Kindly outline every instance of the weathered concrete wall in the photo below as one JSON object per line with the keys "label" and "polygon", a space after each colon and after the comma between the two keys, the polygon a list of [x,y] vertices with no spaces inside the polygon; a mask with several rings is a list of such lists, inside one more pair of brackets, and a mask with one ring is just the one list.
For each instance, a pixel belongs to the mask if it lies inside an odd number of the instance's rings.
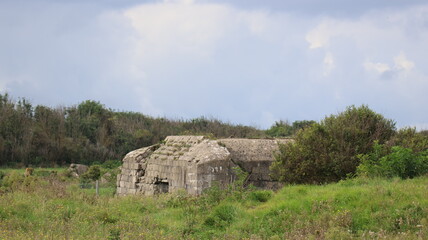
{"label": "weathered concrete wall", "polygon": [[124,157],[123,162],[121,169],[121,173],[117,177],[117,194],[119,195],[136,194],[138,190],[140,181],[141,181],[141,177],[145,175],[145,171],[147,167],[148,157],[159,147],[157,145],[152,146],[135,150],[129,153]]}
{"label": "weathered concrete wall", "polygon": [[278,183],[272,180],[269,175],[269,168],[273,160],[273,152],[278,149],[278,141],[284,143],[290,140],[248,139],[228,139],[212,140],[199,136],[168,136],[164,143],[136,150],[127,154],[123,160],[122,170],[117,179],[117,195],[136,194],[154,195],[159,193],[174,192],[183,188],[190,194],[200,194],[203,190],[212,186],[215,182],[221,186],[226,186],[235,180],[233,167],[238,166],[249,174],[247,182],[259,187],[272,189],[278,187]]}
{"label": "weathered concrete wall", "polygon": [[200,194],[202,190],[212,185],[212,181],[219,181],[222,185],[230,182],[229,171],[231,163],[229,159],[230,154],[227,149],[221,146],[215,141],[207,139],[201,136],[170,136],[165,139],[165,143],[148,148],[143,148],[132,152],[126,155],[123,161],[122,171],[118,178],[118,187],[117,191],[118,195],[135,194],[141,194],[150,195],[167,192],[174,192],[180,189],[184,189],[191,194]]}
{"label": "weathered concrete wall", "polygon": [[228,139],[219,139],[218,142],[227,148],[231,155],[231,160],[243,170],[249,174],[248,176],[247,183],[261,188],[274,189],[280,186],[278,182],[271,179],[269,169],[274,159],[273,155],[278,149],[278,142],[283,144],[292,141],[291,139],[236,139],[230,138]]}

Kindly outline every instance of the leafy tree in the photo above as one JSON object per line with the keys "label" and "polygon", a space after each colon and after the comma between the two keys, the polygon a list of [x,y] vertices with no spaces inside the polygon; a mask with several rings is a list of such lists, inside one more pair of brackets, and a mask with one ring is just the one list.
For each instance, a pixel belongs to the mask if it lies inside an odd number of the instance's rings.
{"label": "leafy tree", "polygon": [[315,121],[311,120],[300,120],[302,121],[297,121],[293,122],[292,127],[295,134],[298,130],[304,129],[311,126],[312,125],[316,123]]}
{"label": "leafy tree", "polygon": [[21,99],[16,103],[9,98],[8,94],[2,95],[0,93],[0,148],[2,151],[0,154],[0,164],[6,164],[9,162],[19,163],[22,165],[27,165],[30,157],[31,141],[33,132],[32,131],[32,123],[33,109],[31,104],[26,99]]}
{"label": "leafy tree", "polygon": [[117,112],[107,109],[99,102],[90,100],[82,102],[76,106],[52,108],[40,105],[33,109],[32,105],[26,100],[13,101],[8,94],[0,95],[0,165],[25,166],[25,165],[52,166],[76,163],[92,164],[96,162],[103,163],[108,160],[114,159],[119,160],[128,152],[135,149],[157,143],[169,135],[198,134],[216,137],[261,137],[265,135],[263,131],[250,127],[225,123],[215,119],[210,119],[203,117],[190,120],[171,120],[164,118],[153,118],[140,113],[126,112]]}
{"label": "leafy tree", "polygon": [[275,122],[275,124],[265,132],[271,137],[282,137],[291,136],[293,133],[293,127],[287,122],[289,121],[284,121],[280,120],[280,121]]}
{"label": "leafy tree", "polygon": [[272,127],[267,130],[266,129],[266,134],[271,137],[286,137],[294,135],[300,130],[308,127],[317,122],[310,120],[308,120],[296,121],[291,124],[287,121],[280,120],[280,121],[275,122],[275,123]]}
{"label": "leafy tree", "polygon": [[394,133],[395,127],[395,123],[391,120],[386,119],[381,115],[376,113],[364,105],[360,107],[351,106],[341,113],[327,117],[319,123],[316,123],[298,132],[294,142],[280,146],[280,150],[276,156],[276,161],[271,167],[273,176],[284,182],[299,183],[319,183],[335,181],[345,178],[348,174],[354,174],[360,161],[357,155],[370,152],[373,148],[373,144],[376,139],[381,144],[389,140]]}
{"label": "leafy tree", "polygon": [[83,180],[84,179],[95,181],[98,180],[101,176],[101,169],[99,165],[93,165],[89,167],[88,171],[85,172],[82,176]]}
{"label": "leafy tree", "polygon": [[415,128],[403,128],[398,131],[391,139],[387,144],[389,147],[396,146],[400,146],[406,148],[412,149],[412,151],[417,152],[419,152],[424,151],[428,149],[428,135],[423,132],[417,132]]}

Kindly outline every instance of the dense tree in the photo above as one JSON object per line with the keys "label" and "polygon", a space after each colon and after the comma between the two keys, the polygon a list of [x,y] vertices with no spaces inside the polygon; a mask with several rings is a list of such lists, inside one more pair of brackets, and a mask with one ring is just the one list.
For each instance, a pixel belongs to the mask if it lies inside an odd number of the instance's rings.
{"label": "dense tree", "polygon": [[295,142],[280,146],[280,153],[275,156],[277,160],[272,166],[273,175],[282,181],[296,183],[319,183],[335,181],[345,178],[349,174],[354,174],[359,163],[358,154],[363,154],[371,152],[374,142],[384,143],[391,138],[395,130],[395,123],[391,120],[386,119],[381,115],[374,112],[366,106],[357,107],[351,106],[341,113],[337,115],[331,115],[319,123],[316,123],[298,132],[295,138]]}
{"label": "dense tree", "polygon": [[266,134],[271,137],[287,137],[295,135],[298,131],[311,126],[311,125],[315,123],[315,121],[304,120],[300,121],[296,121],[291,124],[287,121],[280,120],[280,121],[275,122],[275,123],[272,127],[267,130],[266,129]]}
{"label": "dense tree", "polygon": [[8,160],[17,162],[18,161],[27,164],[30,158],[29,154],[31,147],[31,141],[33,132],[32,129],[32,120],[33,110],[31,105],[26,99],[22,99],[15,103],[11,100],[7,94],[3,95],[0,95],[0,149],[2,149],[2,153],[0,153],[1,158],[0,162],[3,164]]}
{"label": "dense tree", "polygon": [[86,164],[99,163],[114,159],[121,159],[123,155],[132,150],[157,143],[169,135],[200,134],[215,137],[264,137],[263,131],[250,127],[225,123],[214,119],[208,119],[203,117],[190,120],[173,120],[162,118],[153,118],[140,113],[128,112],[120,112],[109,110],[99,102],[90,100],[82,102],[76,106],[52,108],[45,106],[39,105],[34,108],[27,100],[21,99],[16,102],[11,99],[8,94],[0,95],[0,165],[21,166],[51,166],[68,164],[73,162]]}

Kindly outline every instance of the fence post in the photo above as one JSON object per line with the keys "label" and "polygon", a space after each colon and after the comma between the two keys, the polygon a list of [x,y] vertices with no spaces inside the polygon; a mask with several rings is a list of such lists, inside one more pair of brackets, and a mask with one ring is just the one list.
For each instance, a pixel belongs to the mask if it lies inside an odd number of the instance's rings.
{"label": "fence post", "polygon": [[100,181],[96,180],[96,195],[99,196],[99,182]]}

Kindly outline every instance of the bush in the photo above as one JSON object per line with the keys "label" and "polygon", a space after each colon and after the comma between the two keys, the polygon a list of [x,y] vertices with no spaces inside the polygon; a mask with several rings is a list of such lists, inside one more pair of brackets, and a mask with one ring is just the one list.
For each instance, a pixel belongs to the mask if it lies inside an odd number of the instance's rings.
{"label": "bush", "polygon": [[405,129],[400,129],[391,139],[387,144],[388,147],[397,146],[403,146],[401,147],[412,149],[415,153],[424,151],[428,149],[428,135],[423,132],[417,132],[415,128],[403,128]]}
{"label": "bush", "polygon": [[1,181],[2,190],[0,191],[13,191],[11,192],[18,190],[31,191],[40,183],[40,179],[35,177],[36,176],[30,176],[26,177],[21,173],[17,171],[12,171],[12,172],[4,176],[2,180]]}
{"label": "bush", "polygon": [[299,130],[304,129],[310,126],[316,122],[314,121],[310,121],[306,120],[300,121],[296,121],[291,124],[290,125],[288,121],[284,121],[280,120],[281,121],[274,122],[276,123],[272,126],[267,130],[266,129],[266,134],[271,137],[284,137],[291,136],[297,133]]}
{"label": "bush", "polygon": [[94,165],[89,167],[88,171],[87,171],[83,174],[81,176],[79,180],[80,180],[80,187],[83,188],[91,188],[92,186],[91,182],[95,181],[100,179],[101,173],[101,169],[99,165]]}
{"label": "bush", "polygon": [[349,107],[343,112],[337,115],[331,115],[319,123],[313,124],[297,133],[294,142],[280,146],[279,153],[275,155],[276,160],[271,168],[273,177],[285,182],[296,183],[320,183],[337,181],[355,173],[356,169],[360,162],[357,154],[365,154],[372,151],[375,139],[381,144],[389,140],[394,133],[395,129],[395,123],[391,120],[386,119],[381,115],[376,113],[364,105],[358,108],[354,106]]}
{"label": "bush", "polygon": [[209,217],[205,220],[205,224],[212,227],[219,228],[223,228],[227,226],[231,223],[237,218],[238,212],[238,211],[236,207],[232,205],[227,204],[225,205],[221,205],[217,206]]}
{"label": "bush", "polygon": [[376,144],[375,150],[371,153],[359,156],[361,163],[358,167],[358,174],[371,177],[388,177],[413,178],[428,173],[428,149],[423,152],[415,153],[412,149],[399,146],[392,146],[391,153],[384,155],[387,148],[384,146]]}
{"label": "bush", "polygon": [[105,161],[102,165],[102,167],[108,169],[112,169],[117,168],[121,166],[122,162],[118,160],[109,160]]}
{"label": "bush", "polygon": [[261,202],[266,202],[271,198],[273,194],[272,191],[266,190],[257,190],[259,191],[254,191],[249,194],[249,198],[254,201]]}
{"label": "bush", "polygon": [[89,167],[88,171],[85,172],[85,173],[80,177],[84,179],[88,179],[94,181],[95,181],[99,179],[101,175],[101,169],[99,165],[94,165]]}

